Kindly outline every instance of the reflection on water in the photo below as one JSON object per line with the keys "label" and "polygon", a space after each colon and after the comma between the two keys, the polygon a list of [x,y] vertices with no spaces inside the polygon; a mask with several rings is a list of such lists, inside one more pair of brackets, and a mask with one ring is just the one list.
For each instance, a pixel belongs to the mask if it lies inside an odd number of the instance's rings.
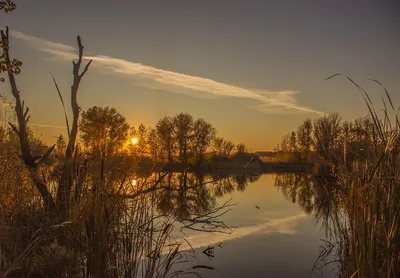
{"label": "reflection on water", "polygon": [[193,173],[183,172],[181,173],[169,173],[165,179],[161,182],[162,186],[168,188],[160,192],[160,200],[159,207],[160,211],[166,214],[172,213],[180,220],[189,218],[192,215],[204,213],[216,206],[216,199],[222,197],[235,191],[244,191],[249,183],[255,182],[261,175],[249,175],[244,173],[234,174],[226,174],[220,173],[207,176],[201,173]]}
{"label": "reflection on water", "polygon": [[277,219],[269,220],[265,220],[265,222],[257,225],[240,227],[233,229],[231,233],[223,233],[213,234],[205,233],[189,236],[185,238],[189,243],[184,244],[182,247],[184,249],[194,248],[198,248],[216,245],[221,244],[219,243],[238,239],[255,234],[268,234],[273,233],[292,234],[296,234],[296,230],[297,222],[303,218],[307,215],[301,212],[300,214],[293,216]]}
{"label": "reflection on water", "polygon": [[[159,192],[160,201],[157,208],[161,213],[174,215],[177,219],[184,220],[204,213],[231,199],[235,205],[229,213],[220,216],[221,221],[233,228],[229,233],[205,233],[185,230],[181,249],[196,249],[196,259],[200,265],[205,263],[216,270],[203,269],[199,271],[206,277],[306,277],[334,277],[337,272],[335,264],[318,263],[319,255],[323,247],[321,239],[329,239],[333,232],[330,223],[340,217],[339,210],[333,197],[335,188],[325,181],[321,182],[307,175],[293,174],[263,175],[255,173],[251,174],[243,172],[234,174],[222,173],[207,175],[200,173],[170,173],[162,181],[162,186],[167,189]],[[208,247],[216,248],[214,257],[205,256],[202,251]],[[325,260],[333,260],[331,256],[325,256]]]}
{"label": "reflection on water", "polygon": [[336,218],[340,212],[335,193],[336,187],[333,182],[326,179],[318,179],[310,176],[290,173],[276,175],[275,180],[275,186],[282,191],[285,198],[293,203],[297,203],[306,213],[314,217],[323,227],[326,231],[327,235],[331,235],[330,230],[332,226],[332,217]]}

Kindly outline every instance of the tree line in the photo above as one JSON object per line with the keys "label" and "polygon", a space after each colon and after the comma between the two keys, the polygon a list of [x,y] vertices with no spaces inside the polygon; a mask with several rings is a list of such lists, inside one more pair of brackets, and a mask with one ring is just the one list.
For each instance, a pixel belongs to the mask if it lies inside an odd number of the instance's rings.
{"label": "tree line", "polygon": [[[189,160],[192,156],[201,157],[210,147],[209,141],[215,138],[214,128],[204,133],[204,123],[199,120],[180,123],[178,117],[162,119],[163,123],[156,126],[153,132],[142,125],[135,129],[128,125],[125,118],[114,109],[97,107],[82,111],[78,103],[79,87],[90,67],[91,60],[85,63],[82,39],[77,36],[78,54],[72,65],[72,83],[69,97],[70,101],[67,107],[54,77],[53,81],[64,109],[67,135],[58,137],[57,143],[48,147],[30,130],[30,111],[23,99],[27,93],[19,89],[17,79],[23,63],[12,57],[9,29],[0,30],[0,73],[5,73],[14,103],[15,119],[8,122],[9,127],[0,127],[0,209],[1,213],[0,238],[0,277],[137,277],[142,274],[148,277],[166,277],[187,271],[170,267],[182,258],[177,238],[171,236],[175,221],[183,221],[175,217],[172,212],[164,213],[162,219],[156,212],[156,206],[160,199],[160,192],[165,189],[160,185],[167,173],[157,173],[154,180],[146,180],[139,185],[132,182],[137,175],[135,167],[121,167],[121,163],[110,164],[114,155],[127,150],[133,153],[143,150],[142,156],[151,156],[153,152],[169,159]],[[227,226],[217,219],[228,205],[209,204],[205,213],[196,215],[195,219],[184,219],[184,227],[216,231],[225,230]],[[0,0],[0,10],[8,12],[16,8],[11,0]],[[131,146],[125,142],[133,136],[140,139]],[[67,108],[73,113],[68,118]],[[167,250],[167,254],[161,254],[161,250]],[[172,120],[173,130],[169,124]]]}
{"label": "tree line", "polygon": [[356,156],[360,158],[367,158],[368,152],[368,147],[372,145],[378,138],[377,130],[371,118],[369,117],[359,118],[352,121],[343,121],[339,114],[335,113],[316,118],[315,120],[307,119],[294,131],[287,134],[283,137],[281,143],[275,149],[281,153],[281,159],[292,160],[298,160],[303,161],[308,159],[310,153],[315,153],[324,160],[336,162],[347,160],[350,161]]}
{"label": "tree line", "polygon": [[[193,116],[187,113],[180,113],[174,116],[165,116],[156,123],[154,127],[146,127],[143,123],[136,127],[129,125],[125,117],[114,108],[94,106],[83,112],[79,123],[80,131],[80,143],[84,152],[103,158],[123,153],[134,157],[138,159],[149,159],[154,162],[167,163],[173,162],[201,164],[204,160],[207,153],[212,153],[214,157],[229,157],[235,154],[246,153],[247,149],[243,143],[236,145],[232,142],[216,135],[216,129],[208,122],[202,118],[195,119]],[[63,152],[66,145],[64,139],[61,135],[57,141],[57,150]]]}

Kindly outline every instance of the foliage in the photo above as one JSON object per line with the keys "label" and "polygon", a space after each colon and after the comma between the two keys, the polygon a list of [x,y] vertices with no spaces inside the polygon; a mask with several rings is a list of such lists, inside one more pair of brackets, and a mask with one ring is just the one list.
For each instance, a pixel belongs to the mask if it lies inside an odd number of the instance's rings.
{"label": "foliage", "polygon": [[0,2],[0,10],[3,10],[7,13],[12,11],[16,9],[16,4],[11,0],[3,0],[1,1]]}
{"label": "foliage", "polygon": [[312,132],[313,128],[312,123],[310,119],[306,119],[302,125],[298,127],[297,134],[297,143],[298,147],[301,152],[306,153],[310,152],[314,143],[313,144],[313,139]]}
{"label": "foliage", "polygon": [[313,126],[314,146],[317,152],[326,160],[332,159],[336,160],[339,159],[335,156],[332,156],[332,154],[337,154],[340,149],[340,142],[339,140],[341,132],[341,119],[337,113],[326,115],[315,120]]}
{"label": "foliage", "polygon": [[[77,38],[79,51],[77,61],[73,63],[73,83],[71,87],[71,100],[72,116],[71,127],[66,113],[68,142],[61,135],[57,139],[57,144],[51,147],[45,146],[29,129],[29,110],[25,105],[18,90],[15,75],[20,72],[13,66],[21,66],[10,60],[8,30],[1,33],[4,63],[3,71],[7,71],[12,93],[16,103],[15,109],[18,125],[10,123],[10,130],[0,129],[0,277],[137,277],[171,277],[178,274],[194,273],[190,269],[176,270],[171,267],[185,261],[184,251],[179,250],[181,242],[171,235],[174,223],[180,220],[184,228],[217,232],[228,228],[216,217],[224,214],[225,205],[219,206],[211,203],[203,206],[201,212],[192,217],[179,218],[172,213],[157,211],[161,190],[167,191],[174,189],[159,186],[166,174],[160,172],[157,179],[145,180],[139,184],[131,182],[136,174],[126,160],[113,156],[126,141],[129,127],[124,117],[112,108],[93,107],[83,112],[81,120],[77,96],[80,83],[90,65],[91,61],[81,70],[83,58],[83,48],[80,37]],[[142,124],[138,129],[140,148],[146,150],[147,145],[166,147],[162,143],[163,136],[171,139],[167,147],[168,159],[172,159],[176,127],[180,127],[179,122],[170,119],[148,132]],[[85,148],[82,152],[76,141],[79,127],[82,133],[82,142]],[[10,10],[11,1],[1,1],[0,5],[6,12]],[[194,185],[201,192],[206,192],[203,183]],[[205,146],[210,141],[206,135],[201,141]],[[64,105],[57,83],[54,78],[55,86]],[[187,194],[180,189],[179,197]],[[98,153],[102,159],[93,159]],[[184,132],[194,132],[193,127]],[[150,135],[158,140],[150,141]],[[144,150],[141,155],[149,154]],[[156,157],[159,153],[150,153]]]}
{"label": "foliage", "polygon": [[188,161],[188,152],[193,139],[193,127],[194,121],[192,116],[187,113],[180,113],[173,118],[173,123],[175,128],[174,131],[178,152],[178,157],[180,162],[187,163]]}
{"label": "foliage", "polygon": [[156,131],[160,141],[161,152],[161,156],[163,161],[167,160],[168,162],[172,162],[173,158],[172,157],[175,147],[174,140],[174,125],[173,121],[174,120],[169,117],[163,117],[156,125]]}
{"label": "foliage", "polygon": [[[393,104],[389,94],[383,86],[387,99],[383,101],[385,107],[383,111],[384,115],[383,119],[379,119],[372,102],[364,89],[350,78],[346,77],[362,94],[370,112],[369,118],[357,120],[353,123],[344,123],[343,128],[345,148],[343,159],[338,159],[333,147],[331,155],[338,169],[335,173],[335,177],[341,189],[340,198],[346,221],[339,219],[333,222],[334,236],[337,243],[329,243],[333,246],[338,245],[338,254],[341,270],[341,276],[346,277],[397,277],[400,273],[400,189],[400,170],[398,166],[400,161],[400,145],[398,113]],[[389,113],[391,109],[394,123],[390,120]]]}
{"label": "foliage", "polygon": [[205,119],[199,118],[201,119],[197,119],[194,123],[193,147],[193,151],[195,156],[196,163],[199,164],[203,162],[205,153],[210,146],[215,137],[216,131],[214,127],[209,123],[204,120]]}
{"label": "foliage", "polygon": [[124,116],[117,112],[115,108],[103,107],[94,106],[83,112],[80,122],[81,134],[81,138],[83,146],[92,152],[99,155],[102,157],[108,156],[114,154],[120,150],[127,139],[129,127]]}
{"label": "foliage", "polygon": [[236,154],[246,153],[247,151],[247,147],[242,143],[241,143],[237,145],[236,148]]}
{"label": "foliage", "polygon": [[[0,43],[0,47],[2,51],[0,58],[0,73],[5,72],[11,72],[14,74],[19,74],[21,70],[22,62],[15,58],[11,60],[8,56],[9,48],[9,43],[8,39],[6,40],[1,40]],[[16,4],[11,0],[1,0],[0,3],[0,11],[3,10],[7,13],[12,11],[16,9]],[[0,82],[4,82],[5,80],[4,78],[0,78]],[[7,29],[7,38],[8,36],[8,27]]]}
{"label": "foliage", "polygon": [[231,155],[235,147],[235,145],[230,141],[228,141],[220,137],[216,137],[213,144],[214,151],[218,156],[222,156],[227,157]]}

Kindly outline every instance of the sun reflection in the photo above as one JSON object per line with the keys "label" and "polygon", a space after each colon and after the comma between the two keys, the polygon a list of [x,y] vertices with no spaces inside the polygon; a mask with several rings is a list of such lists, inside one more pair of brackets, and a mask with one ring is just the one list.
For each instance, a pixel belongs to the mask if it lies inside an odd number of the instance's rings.
{"label": "sun reflection", "polygon": [[137,181],[136,180],[132,180],[132,185],[135,186],[137,185]]}

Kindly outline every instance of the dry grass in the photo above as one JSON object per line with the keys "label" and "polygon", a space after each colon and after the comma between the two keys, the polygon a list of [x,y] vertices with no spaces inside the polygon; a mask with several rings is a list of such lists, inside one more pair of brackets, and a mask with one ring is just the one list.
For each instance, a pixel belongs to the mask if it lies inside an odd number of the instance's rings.
{"label": "dry grass", "polygon": [[350,163],[345,160],[339,163],[338,180],[343,189],[343,203],[347,221],[337,221],[340,240],[342,245],[341,252],[342,272],[343,277],[397,277],[400,273],[400,145],[398,111],[395,109],[389,94],[384,88],[386,100],[383,99],[384,110],[382,120],[378,115],[369,96],[365,90],[351,79],[347,77],[362,94],[370,112],[370,116],[373,122],[373,130],[366,150]]}

